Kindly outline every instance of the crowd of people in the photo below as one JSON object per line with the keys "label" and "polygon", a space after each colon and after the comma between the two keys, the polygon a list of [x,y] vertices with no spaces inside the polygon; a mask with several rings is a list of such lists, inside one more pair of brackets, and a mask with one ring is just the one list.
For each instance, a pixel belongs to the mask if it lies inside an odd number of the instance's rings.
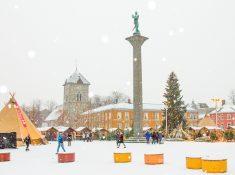
{"label": "crowd of people", "polygon": [[85,141],[88,142],[92,142],[93,141],[92,136],[92,132],[83,132],[82,135],[82,139],[85,143]]}
{"label": "crowd of people", "polygon": [[147,131],[145,134],[145,136],[147,144],[150,144],[150,142],[153,144],[162,144],[163,142],[164,135],[160,132],[155,131],[149,132],[151,131]]}
{"label": "crowd of people", "polygon": [[[146,139],[147,144],[151,144],[149,143],[156,144],[162,144],[163,142],[164,135],[160,132],[154,131],[147,131],[144,135]],[[68,146],[71,146],[71,141],[72,143],[73,138],[71,133],[68,133],[66,136],[62,134],[64,133],[59,132],[57,136],[57,143],[58,141],[57,152],[56,151],[57,155],[61,147],[63,151],[66,152],[64,145],[64,141],[67,140],[68,144]],[[124,133],[120,131],[117,131],[115,135],[117,149],[118,147],[119,149],[122,144],[125,149],[126,147],[126,146],[124,142]],[[93,140],[92,136],[93,138],[92,132],[86,132],[82,133],[82,140],[85,142],[92,142]],[[24,140],[24,141],[26,144],[26,151],[29,151],[29,146],[31,142],[30,136],[28,135]]]}

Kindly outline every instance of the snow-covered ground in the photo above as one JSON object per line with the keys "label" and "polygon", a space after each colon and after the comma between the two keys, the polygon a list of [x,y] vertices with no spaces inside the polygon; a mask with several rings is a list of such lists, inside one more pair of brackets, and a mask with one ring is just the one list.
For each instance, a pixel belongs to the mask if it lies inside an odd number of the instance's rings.
{"label": "snow-covered ground", "polygon": [[[162,145],[132,144],[127,144],[127,148],[116,149],[115,142],[101,142],[97,141],[90,143],[86,143],[78,141],[72,143],[72,147],[67,147],[67,143],[65,143],[68,152],[76,152],[76,162],[70,163],[64,163],[62,164],[57,162],[56,148],[57,144],[56,142],[41,146],[32,146],[30,152],[25,152],[24,147],[17,149],[3,150],[6,151],[10,151],[12,160],[9,162],[0,162],[0,175],[30,175],[28,174],[37,175],[89,175],[93,174],[100,175],[145,175],[149,174],[170,175],[197,175],[206,174],[199,170],[189,170],[185,168],[185,157],[190,155],[213,156],[224,157],[228,159],[228,170],[227,175],[235,175],[235,143],[206,143],[184,142],[167,142]],[[162,165],[144,165],[144,153],[157,153],[164,153],[165,163]],[[115,164],[113,158],[113,153],[118,151],[130,151],[132,154],[132,162],[124,164]]]}

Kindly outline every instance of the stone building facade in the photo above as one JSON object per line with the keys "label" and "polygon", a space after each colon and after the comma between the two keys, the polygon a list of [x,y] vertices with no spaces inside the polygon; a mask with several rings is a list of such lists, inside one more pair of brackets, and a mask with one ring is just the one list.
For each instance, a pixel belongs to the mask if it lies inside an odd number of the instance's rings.
{"label": "stone building facade", "polygon": [[77,71],[77,68],[74,73],[68,78],[66,80],[63,86],[64,86],[64,95],[63,110],[66,115],[67,115],[69,120],[71,120],[75,118],[76,116],[77,115],[87,110],[87,108],[89,100],[89,86],[90,84],[82,74]]}

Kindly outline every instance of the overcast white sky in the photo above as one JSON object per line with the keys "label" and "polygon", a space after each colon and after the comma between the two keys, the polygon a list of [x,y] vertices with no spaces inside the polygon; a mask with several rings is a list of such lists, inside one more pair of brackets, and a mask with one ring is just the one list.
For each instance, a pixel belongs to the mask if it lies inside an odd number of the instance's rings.
{"label": "overcast white sky", "polygon": [[34,99],[48,100],[53,99],[59,103],[63,101],[63,84],[65,80],[75,69],[77,59],[78,69],[91,83],[90,91],[94,94],[107,95],[114,90],[118,90],[132,96],[132,49],[130,44],[124,39],[132,34],[133,22],[131,18],[132,13],[136,10],[140,13],[140,30],[142,35],[150,37],[142,47],[143,69],[143,93],[145,102],[160,103],[163,99],[163,94],[166,81],[170,72],[175,71],[179,78],[185,101],[190,103],[192,99],[199,102],[207,102],[213,97],[227,98],[230,90],[235,88],[235,73],[234,69],[235,63],[235,0],[120,0],[116,1],[106,0],[90,0],[84,1],[70,0],[0,0],[0,104],[7,100],[8,96],[5,89],[16,92],[16,97],[20,103],[29,103]]}

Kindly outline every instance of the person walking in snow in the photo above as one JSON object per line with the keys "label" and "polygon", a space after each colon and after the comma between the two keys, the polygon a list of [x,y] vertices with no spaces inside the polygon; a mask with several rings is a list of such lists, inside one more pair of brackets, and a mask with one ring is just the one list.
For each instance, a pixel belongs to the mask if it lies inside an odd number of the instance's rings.
{"label": "person walking in snow", "polygon": [[64,146],[63,141],[63,137],[61,133],[59,133],[57,139],[58,143],[57,152],[56,154],[58,154],[60,147],[62,148],[64,152],[66,152]]}
{"label": "person walking in snow", "polygon": [[126,146],[124,142],[124,137],[123,133],[120,133],[118,141],[118,145],[117,148],[119,148],[121,144],[121,142],[124,146],[125,149],[126,147]]}
{"label": "person walking in snow", "polygon": [[152,136],[152,144],[156,144],[157,136],[155,131],[153,131]]}
{"label": "person walking in snow", "polygon": [[145,134],[145,137],[146,139],[148,145],[150,140],[151,134],[148,130]]}
{"label": "person walking in snow", "polygon": [[90,132],[89,135],[89,140],[91,143],[93,139],[92,138],[92,132]]}
{"label": "person walking in snow", "polygon": [[164,143],[162,141],[162,133],[160,131],[158,135],[159,143],[160,144]]}
{"label": "person walking in snow", "polygon": [[31,139],[29,134],[24,140],[24,141],[26,144],[26,151],[29,151],[29,146],[31,143]]}
{"label": "person walking in snow", "polygon": [[118,148],[119,142],[119,137],[120,133],[118,132],[116,132],[115,138],[116,140],[116,144]]}
{"label": "person walking in snow", "polygon": [[71,146],[72,138],[72,137],[71,133],[69,133],[67,138],[68,144],[68,146]]}
{"label": "person walking in snow", "polygon": [[82,135],[82,139],[85,143],[86,137],[86,135],[83,131]]}

